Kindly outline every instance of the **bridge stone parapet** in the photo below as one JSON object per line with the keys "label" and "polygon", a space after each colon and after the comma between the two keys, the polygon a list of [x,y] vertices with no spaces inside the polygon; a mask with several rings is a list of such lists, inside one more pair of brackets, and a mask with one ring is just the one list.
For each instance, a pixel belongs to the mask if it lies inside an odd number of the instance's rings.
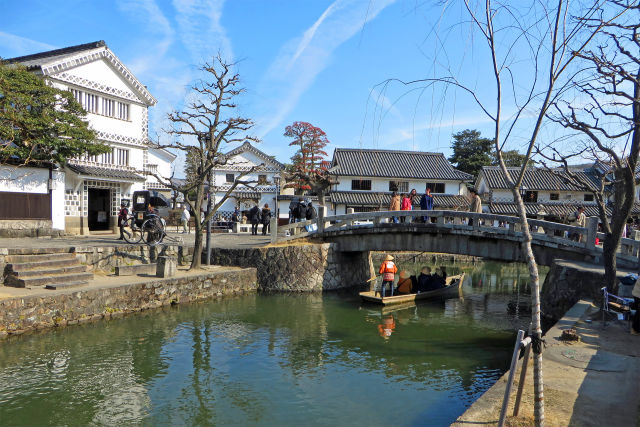
{"label": "bridge stone parapet", "polygon": [[[322,209],[318,219],[286,225],[279,228],[279,233],[272,234],[272,241],[284,241],[310,237],[338,244],[341,251],[429,251],[476,256],[504,261],[523,261],[521,247],[524,237],[519,217],[454,211],[381,211],[329,216]],[[597,233],[598,217],[589,217],[585,228],[539,220],[528,220],[532,239],[532,248],[539,264],[549,266],[556,257],[579,261],[600,262],[602,257],[602,247],[596,244],[596,237],[602,242],[603,235]],[[640,240],[623,239],[617,261],[620,266],[635,267],[640,265]]]}

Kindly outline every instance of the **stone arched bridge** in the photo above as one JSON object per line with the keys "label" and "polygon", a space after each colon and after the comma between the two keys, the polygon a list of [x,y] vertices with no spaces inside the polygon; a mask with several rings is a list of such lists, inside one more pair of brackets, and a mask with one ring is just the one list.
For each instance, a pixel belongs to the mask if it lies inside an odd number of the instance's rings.
{"label": "stone arched bridge", "polygon": [[[273,220],[271,225],[272,243],[308,237],[335,244],[340,252],[381,251],[419,251],[469,255],[502,261],[524,261],[521,248],[523,237],[521,222],[518,217],[455,211],[380,211],[331,216],[325,214],[326,208],[320,207],[318,219],[276,227]],[[597,232],[598,217],[589,217],[585,228],[532,219],[528,221],[532,232],[532,247],[538,264],[550,266],[555,258],[583,261],[600,262],[602,255],[602,246],[596,244],[596,238],[604,239],[604,235]],[[617,264],[630,268],[638,268],[640,241],[623,239]],[[396,223],[391,219],[402,214],[402,222]],[[430,216],[429,222],[422,221],[424,216]],[[568,236],[580,236],[580,242]]]}

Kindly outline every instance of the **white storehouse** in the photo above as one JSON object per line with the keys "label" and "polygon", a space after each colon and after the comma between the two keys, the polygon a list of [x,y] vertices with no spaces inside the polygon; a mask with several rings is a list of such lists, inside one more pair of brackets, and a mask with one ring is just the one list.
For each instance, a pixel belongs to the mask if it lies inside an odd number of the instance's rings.
{"label": "white storehouse", "polygon": [[244,142],[241,146],[225,154],[228,164],[214,169],[212,188],[215,203],[220,201],[240,174],[249,170],[254,167],[258,168],[240,179],[251,183],[247,185],[241,184],[234,189],[230,196],[220,208],[217,213],[221,219],[230,219],[236,206],[242,211],[248,211],[255,203],[261,208],[268,203],[274,217],[276,213],[277,197],[279,190],[281,173],[284,168],[283,164],[258,149],[248,142]]}
{"label": "white storehouse", "polygon": [[[95,130],[98,138],[111,146],[112,150],[106,154],[70,160],[64,171],[64,183],[54,184],[54,198],[52,202],[53,229],[64,229],[67,233],[86,234],[92,231],[115,229],[121,199],[130,199],[133,191],[145,189],[166,190],[147,172],[156,171],[167,178],[171,176],[171,164],[176,157],[170,152],[150,148],[148,136],[148,108],[156,104],[156,100],[107,46],[104,40],[10,59],[9,63],[20,63],[55,87],[71,91],[87,112],[87,119],[91,128]],[[63,193],[63,200],[58,199]],[[58,220],[63,215],[64,221]]]}
{"label": "white storehouse", "polygon": [[[585,207],[585,213],[589,216],[598,216],[598,209],[593,194],[563,178],[564,172],[560,170],[552,171],[541,168],[529,167],[525,172],[521,188],[526,210],[528,216],[559,220],[565,218],[576,210],[580,206]],[[484,166],[481,171],[474,186],[483,199],[484,207],[492,214],[517,215],[517,208],[511,191],[507,185],[504,175],[498,166]],[[598,185],[598,179],[592,167],[581,170],[574,170],[573,173],[579,175],[595,190]],[[515,176],[520,172],[520,168],[508,168],[511,175]]]}
{"label": "white storehouse", "polygon": [[442,153],[368,149],[341,149],[335,149],[331,165],[330,172],[337,183],[331,187],[330,198],[331,204],[329,214],[345,214],[348,208],[353,208],[355,212],[378,210],[388,210],[392,192],[408,193],[414,188],[418,195],[412,199],[414,210],[426,188],[430,187],[434,198],[434,209],[467,209],[469,204],[467,193],[467,183],[472,182],[472,176],[453,167]]}

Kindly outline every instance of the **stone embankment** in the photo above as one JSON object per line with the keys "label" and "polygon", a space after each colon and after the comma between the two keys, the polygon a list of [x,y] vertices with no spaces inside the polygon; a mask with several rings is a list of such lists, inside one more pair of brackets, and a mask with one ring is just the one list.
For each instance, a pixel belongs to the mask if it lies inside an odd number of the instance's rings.
{"label": "stone embankment", "polygon": [[89,284],[87,288],[75,291],[39,291],[35,294],[0,299],[0,338],[29,331],[61,326],[71,325],[88,321],[114,317],[133,312],[174,304],[257,291],[256,269],[225,268],[198,274],[184,272],[175,278],[161,279],[150,277],[101,277]]}
{"label": "stone embankment", "polygon": [[216,249],[212,252],[211,263],[215,265],[247,267],[255,267],[257,271],[258,288],[263,291],[287,291],[306,292],[335,290],[365,284],[374,274],[369,252],[339,252],[334,244],[306,244],[302,245],[280,246],[245,249]]}
{"label": "stone embankment", "polygon": [[[586,300],[593,301],[597,306],[601,305],[603,294],[601,289],[604,285],[604,268],[598,265],[562,260],[556,260],[547,274],[541,292],[541,307],[545,322],[549,326],[555,324],[572,307],[580,300]],[[617,274],[620,279],[632,271],[618,268]],[[618,283],[612,292],[616,294]]]}

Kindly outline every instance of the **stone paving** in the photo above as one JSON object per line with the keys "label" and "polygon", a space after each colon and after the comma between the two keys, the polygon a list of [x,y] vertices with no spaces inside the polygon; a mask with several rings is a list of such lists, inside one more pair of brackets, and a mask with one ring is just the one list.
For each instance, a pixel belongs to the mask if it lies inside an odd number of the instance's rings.
{"label": "stone paving", "polygon": [[[543,367],[545,410],[545,426],[636,426],[640,421],[640,336],[630,336],[628,321],[608,321],[603,323],[598,308],[582,300],[572,308],[545,336],[546,348],[543,354]],[[452,425],[457,426],[497,426],[508,373],[483,395]],[[511,397],[506,426],[533,426],[533,389],[532,364],[530,360],[519,416],[512,418],[519,368]],[[580,337],[580,342],[566,342],[559,339],[562,331],[574,327]]]}
{"label": "stone paving", "polygon": [[[127,245],[126,241],[118,240],[118,235],[114,234],[107,234],[103,235],[75,236],[51,237],[29,238],[0,238],[0,249],[7,248],[56,247],[118,246]],[[231,249],[236,248],[244,248],[260,246],[264,246],[270,242],[270,236],[253,236],[249,234],[241,233],[216,233],[212,235],[212,247],[218,247]],[[193,245],[195,237],[194,233],[186,234],[169,232],[168,237],[164,243],[171,245],[178,245],[182,243],[189,246]]]}

